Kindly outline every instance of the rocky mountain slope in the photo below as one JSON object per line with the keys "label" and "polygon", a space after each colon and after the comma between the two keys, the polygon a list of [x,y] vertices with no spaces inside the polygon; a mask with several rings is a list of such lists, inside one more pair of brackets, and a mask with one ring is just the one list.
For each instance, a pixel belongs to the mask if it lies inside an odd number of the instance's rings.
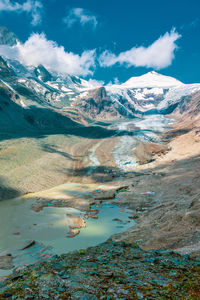
{"label": "rocky mountain slope", "polygon": [[46,298],[51,299],[105,299],[109,297],[115,299],[132,299],[136,300],[149,299],[188,299],[198,299],[200,290],[198,284],[200,267],[199,262],[168,251],[145,251],[141,249],[135,244],[120,242],[113,242],[109,241],[98,246],[60,256],[42,264],[37,264],[12,275],[2,286],[2,292],[0,292],[1,299],[13,296],[17,299],[29,298],[40,299]]}
{"label": "rocky mountain slope", "polygon": [[7,45],[12,46],[16,45],[19,40],[16,35],[7,28],[3,26],[0,26],[0,45]]}
{"label": "rocky mountain slope", "polygon": [[[34,67],[24,65],[18,60],[8,58],[5,53],[4,57],[1,57],[0,64],[0,74],[1,84],[14,93],[16,93],[19,100],[17,104],[25,108],[35,105],[44,105],[53,108],[58,109],[62,112],[68,112],[71,118],[77,114],[81,115],[85,122],[92,121],[106,121],[119,119],[120,117],[131,118],[145,115],[156,114],[167,114],[172,112],[176,107],[182,98],[200,89],[200,84],[184,84],[177,79],[159,74],[153,71],[138,77],[133,77],[124,83],[119,85],[109,85],[102,87],[98,87],[91,81],[87,81],[76,76],[72,76],[66,73],[65,75],[59,73],[51,72],[41,65]],[[8,46],[12,49],[13,45],[20,42],[14,34],[4,27],[0,27],[0,47]]]}
{"label": "rocky mountain slope", "polygon": [[[15,201],[31,202],[30,210],[37,214],[46,207],[56,208],[71,207],[78,208],[89,217],[98,218],[98,209],[92,212],[91,207],[95,205],[100,208],[103,203],[129,208],[135,225],[124,232],[113,236],[105,243],[89,249],[54,257],[48,260],[15,272],[9,279],[0,285],[0,298],[14,298],[34,297],[34,299],[56,298],[63,299],[86,298],[141,299],[198,299],[200,294],[199,287],[199,261],[188,256],[200,257],[200,180],[199,176],[200,160],[200,84],[185,84],[174,78],[151,72],[138,77],[132,77],[127,82],[118,85],[96,86],[89,81],[67,74],[63,75],[51,72],[41,65],[28,67],[16,60],[11,60],[3,56],[0,61],[0,201],[18,197]],[[21,41],[5,28],[0,28],[0,47],[7,45],[11,47]],[[1,266],[6,270],[11,269],[13,257],[10,253],[4,254],[0,258]],[[61,185],[67,182],[72,187],[68,190]],[[12,231],[16,238],[21,233]],[[73,183],[78,183],[80,187],[73,187]],[[88,219],[83,220],[87,226]],[[187,256],[181,257],[177,252]],[[77,268],[77,260],[81,267]],[[31,242],[37,246],[37,241]]]}
{"label": "rocky mountain slope", "polygon": [[[162,141],[160,137],[163,132],[169,128],[170,118],[177,118],[183,114],[193,114],[198,108],[198,99],[194,102],[193,94],[200,89],[200,84],[185,84],[172,77],[162,75],[152,71],[140,77],[133,77],[123,84],[98,87],[85,80],[75,76],[52,73],[43,66],[27,67],[17,60],[0,57],[0,121],[2,142],[6,140],[34,138],[40,137],[41,144],[28,141],[27,147],[32,147],[37,154],[46,155],[47,150],[55,155],[60,164],[64,163],[69,169],[83,166],[89,169],[85,172],[92,174],[100,169],[99,166],[107,164],[108,168],[115,167],[124,169],[136,167],[138,163],[153,161],[155,155],[159,156],[167,152],[170,146],[161,145]],[[54,177],[57,184],[64,182],[74,170],[55,173],[54,163],[48,171],[49,176],[43,175],[42,185],[32,185],[37,172],[35,166],[46,160],[33,161],[31,165],[32,172],[24,172],[21,155],[14,174],[10,171],[13,167],[13,163],[9,165],[12,160],[8,160],[7,167],[3,168],[1,173],[3,181],[7,181],[14,189],[14,195],[16,188],[21,193],[31,191],[37,191],[43,187],[48,188],[54,184]],[[7,45],[11,47],[15,44],[20,42],[15,35],[4,28],[0,28],[1,38],[0,47]],[[87,159],[80,158],[72,167],[68,162],[69,156],[60,155],[66,150],[68,144],[68,152],[75,155],[84,154]],[[51,139],[51,144],[43,147],[44,142],[42,138],[47,135],[55,136],[55,140]],[[12,143],[12,152],[17,156],[22,143]],[[7,160],[6,144],[1,144],[3,156]],[[71,147],[71,139],[77,142],[84,138],[80,145]],[[6,197],[8,191],[4,189],[0,197]],[[65,141],[62,147],[60,138],[56,135],[62,136]],[[192,127],[194,127],[193,117],[190,121]],[[21,180],[16,181],[15,174]],[[179,127],[183,126],[181,119]],[[25,179],[21,174],[26,174]],[[57,144],[60,148],[57,152]],[[195,109],[191,112],[193,105]],[[24,163],[28,164],[25,158]]]}
{"label": "rocky mountain slope", "polygon": [[[123,84],[117,85],[106,86],[102,88],[94,89],[93,91],[85,92],[77,96],[72,106],[78,107],[79,110],[87,114],[92,118],[108,120],[111,119],[116,119],[120,117],[126,117],[130,118],[139,117],[144,115],[163,114],[171,113],[176,107],[182,98],[200,89],[200,84],[184,84],[177,80],[177,79],[159,74],[153,71],[139,77],[133,77]],[[99,106],[97,111],[97,101],[93,101],[95,98],[103,106]]]}

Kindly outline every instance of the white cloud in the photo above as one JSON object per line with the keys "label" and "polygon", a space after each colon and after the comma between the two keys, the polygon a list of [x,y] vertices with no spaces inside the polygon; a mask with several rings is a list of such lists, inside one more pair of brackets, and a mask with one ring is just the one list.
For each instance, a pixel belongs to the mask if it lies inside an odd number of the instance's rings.
{"label": "white cloud", "polygon": [[105,83],[105,82],[101,80],[89,79],[88,81],[92,86],[97,87],[102,87]]}
{"label": "white cloud", "polygon": [[25,2],[21,3],[15,1],[7,0],[0,0],[0,12],[10,12],[23,13],[23,12],[28,14],[32,17],[32,21],[31,24],[35,26],[41,23],[41,17],[42,19],[41,13],[42,15],[43,6],[41,2],[41,0],[26,0]]}
{"label": "white cloud", "polygon": [[120,85],[121,84],[118,78],[119,77],[116,77],[112,80],[114,81],[109,81],[107,84],[107,86],[118,85]]}
{"label": "white cloud", "polygon": [[81,8],[72,8],[69,12],[67,16],[63,19],[63,21],[68,27],[72,27],[75,23],[79,23],[83,26],[87,24],[89,24],[94,28],[96,28],[97,24],[98,24],[97,17],[94,15],[89,11],[85,9]]}
{"label": "white cloud", "polygon": [[38,34],[36,33],[31,35],[29,39],[23,44],[18,43],[17,45],[11,47],[9,46],[0,46],[0,54],[6,57],[11,59],[15,59],[28,66],[37,66],[41,64],[49,70],[59,72],[64,74],[68,73],[69,74],[85,76],[92,73],[95,66],[95,59],[96,55],[95,50],[91,50],[85,51],[80,55],[70,52],[66,52],[63,46],[58,46],[54,41],[48,40],[44,34]]}
{"label": "white cloud", "polygon": [[102,53],[99,59],[100,66],[108,67],[113,65],[117,63],[124,64],[128,67],[132,66],[139,67],[144,67],[157,69],[161,69],[171,65],[172,62],[175,56],[174,52],[177,48],[176,42],[181,36],[173,29],[170,33],[168,32],[163,35],[149,46],[147,47],[139,46],[141,47],[134,47],[128,51],[122,52],[118,55],[115,54],[107,50]]}

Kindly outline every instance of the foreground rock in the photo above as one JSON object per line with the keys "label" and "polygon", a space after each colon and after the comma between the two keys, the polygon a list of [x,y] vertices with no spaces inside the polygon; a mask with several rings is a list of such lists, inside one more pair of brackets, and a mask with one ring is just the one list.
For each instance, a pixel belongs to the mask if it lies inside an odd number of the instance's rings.
{"label": "foreground rock", "polygon": [[7,255],[0,256],[0,269],[4,270],[8,270],[13,268],[14,267],[13,263],[13,259],[11,254],[7,254]]}
{"label": "foreground rock", "polygon": [[36,241],[33,240],[25,242],[24,247],[23,245],[22,250],[24,250],[28,249],[36,244],[35,243],[35,242]]}
{"label": "foreground rock", "polygon": [[67,219],[67,224],[69,227],[69,231],[67,235],[67,237],[74,237],[80,233],[79,229],[82,228],[84,228],[86,225],[85,221],[80,217],[78,216],[74,216],[70,214],[68,214],[66,215]]}
{"label": "foreground rock", "polygon": [[[189,254],[200,257],[200,248],[199,244],[200,236],[200,180],[199,174],[200,160],[200,156],[189,158],[167,164],[160,165],[151,169],[148,169],[148,173],[142,175],[138,177],[134,177],[131,175],[129,192],[119,193],[114,200],[110,200],[110,203],[128,206],[133,212],[133,217],[136,221],[136,225],[125,232],[114,237],[115,240],[121,240],[129,242],[135,242],[145,249],[155,249],[176,250],[182,253]],[[124,176],[128,177],[129,173]]]}
{"label": "foreground rock", "polygon": [[200,293],[200,261],[194,260],[169,251],[144,251],[134,244],[109,241],[98,246],[59,256],[45,262],[31,266],[17,273],[15,273],[5,282],[1,285],[0,299],[8,298],[13,299],[108,299],[109,296],[112,299],[199,299]]}
{"label": "foreground rock", "polygon": [[96,200],[100,200],[113,199],[115,196],[116,195],[116,191],[115,190],[101,191],[102,190],[95,192],[93,195],[94,199]]}

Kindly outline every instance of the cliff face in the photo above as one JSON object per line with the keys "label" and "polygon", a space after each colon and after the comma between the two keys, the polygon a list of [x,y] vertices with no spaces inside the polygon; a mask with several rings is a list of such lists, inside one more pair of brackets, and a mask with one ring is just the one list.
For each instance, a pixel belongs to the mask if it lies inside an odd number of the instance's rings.
{"label": "cliff face", "polygon": [[[196,136],[196,140],[198,137],[200,130],[200,92],[198,91],[188,96],[184,97],[175,110],[169,117],[174,119],[174,123],[172,125],[170,130],[165,134],[164,139],[167,140],[171,140],[177,137],[177,138],[183,136],[187,134]],[[192,142],[190,142],[188,146],[192,146]]]}
{"label": "cliff face", "polygon": [[120,116],[118,111],[117,110],[114,106],[112,102],[107,95],[106,89],[104,87],[100,87],[100,88],[90,91],[84,96],[84,95],[76,102],[75,107],[81,112],[85,114],[92,119],[99,120],[111,120],[119,117]]}

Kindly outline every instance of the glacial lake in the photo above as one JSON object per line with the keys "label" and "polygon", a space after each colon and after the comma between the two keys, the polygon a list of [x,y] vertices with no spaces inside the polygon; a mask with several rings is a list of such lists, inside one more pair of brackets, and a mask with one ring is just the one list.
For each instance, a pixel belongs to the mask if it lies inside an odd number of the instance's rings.
{"label": "glacial lake", "polygon": [[[98,210],[97,218],[91,218],[85,219],[86,224],[86,228],[80,228],[80,233],[74,237],[67,237],[69,230],[67,215],[77,216],[84,219],[84,212],[73,208],[63,207],[55,207],[51,206],[45,207],[40,211],[36,212],[31,209],[31,205],[35,202],[35,199],[19,198],[0,202],[0,256],[8,254],[12,254],[14,266],[16,268],[21,267],[25,264],[31,264],[41,259],[45,259],[45,255],[58,255],[72,251],[81,249],[85,249],[90,246],[94,246],[107,240],[111,235],[122,232],[135,224],[133,220],[129,218],[131,214],[130,210],[113,205],[106,202],[99,207],[92,205],[91,210]],[[4,270],[0,269],[0,276],[8,276],[13,270]],[[34,245],[26,249],[22,250],[30,241],[34,241]]]}

